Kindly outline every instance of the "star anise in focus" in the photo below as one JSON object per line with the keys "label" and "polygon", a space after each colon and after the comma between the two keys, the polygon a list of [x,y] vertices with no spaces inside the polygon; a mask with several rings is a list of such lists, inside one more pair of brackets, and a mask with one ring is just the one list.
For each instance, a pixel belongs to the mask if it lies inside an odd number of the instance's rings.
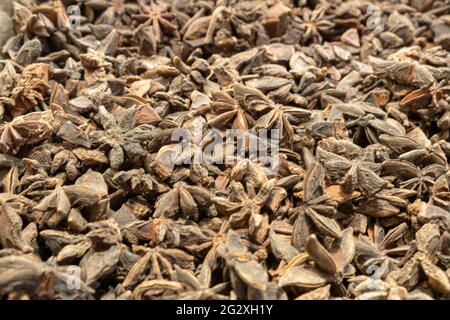
{"label": "star anise in focus", "polygon": [[223,215],[230,216],[230,224],[232,228],[236,229],[244,227],[249,227],[250,234],[255,238],[257,243],[261,243],[267,235],[268,231],[268,215],[261,214],[262,209],[269,198],[271,190],[274,186],[275,182],[274,180],[268,180],[261,188],[257,194],[254,189],[248,189],[246,192],[242,184],[231,180],[230,187],[231,193],[227,200],[221,197],[214,197],[213,201],[219,214]]}
{"label": "star anise in focus", "polygon": [[370,275],[374,271],[374,267],[379,268],[378,273],[381,278],[384,278],[388,273],[397,268],[396,265],[398,261],[396,257],[403,255],[406,253],[410,246],[408,245],[398,245],[408,228],[407,223],[402,223],[391,229],[386,233],[381,224],[377,221],[374,225],[369,228],[369,236],[360,235],[355,241],[356,248],[355,259],[356,266],[363,272]]}
{"label": "star anise in focus", "polygon": [[431,190],[430,204],[438,206],[446,210],[450,210],[450,173],[447,172],[438,178],[435,182]]}
{"label": "star anise in focus", "polygon": [[[340,182],[343,190],[347,193],[351,193],[357,188],[361,190],[365,195],[370,196],[376,193],[388,185],[388,183],[377,175],[380,170],[380,165],[371,161],[364,161],[364,159],[351,161],[346,158],[327,151],[317,146],[316,156],[318,161],[327,169],[327,173],[331,179]],[[364,152],[360,155],[364,158]]]}
{"label": "star anise in focus", "polygon": [[39,63],[37,64],[32,64],[26,67],[18,78],[16,86],[11,92],[11,96],[15,101],[15,105],[10,111],[11,115],[14,117],[22,115],[26,113],[31,109],[39,104],[39,103],[44,101],[44,95],[48,87],[48,64]]}
{"label": "star anise in focus", "polygon": [[404,222],[392,228],[386,233],[385,229],[379,221],[376,221],[368,230],[368,234],[370,238],[381,252],[387,255],[398,256],[404,254],[408,249],[411,245],[401,245],[395,243],[401,242],[402,238],[407,234],[408,228],[408,224]]}
{"label": "star anise in focus", "polygon": [[268,43],[268,38],[265,34],[263,26],[259,23],[259,19],[263,16],[264,8],[264,4],[245,2],[239,2],[236,7],[230,10],[230,15],[229,20],[234,30],[239,37],[246,40],[252,47],[261,43]]}
{"label": "star anise in focus", "polygon": [[325,190],[325,171],[322,165],[318,162],[314,162],[307,171],[303,184],[303,189],[301,192],[302,203],[299,207],[295,208],[293,213],[289,219],[296,219],[293,225],[292,240],[293,245],[299,250],[303,249],[309,235],[315,232],[325,236],[330,236],[334,238],[339,238],[343,235],[341,228],[334,218],[338,202],[331,199],[330,195]]}
{"label": "star anise in focus", "polygon": [[402,267],[390,273],[387,277],[387,281],[393,281],[409,290],[415,286],[421,279],[420,274],[424,276],[423,278],[432,289],[443,294],[450,292],[450,282],[445,272],[437,262],[435,265],[436,254],[439,249],[441,235],[438,225],[433,223],[426,223],[416,233],[416,245],[410,250],[401,263]]}
{"label": "star anise in focus", "polygon": [[126,171],[119,171],[113,176],[111,180],[115,185],[118,189],[122,189],[125,194],[131,193],[137,195],[143,195],[147,197],[150,197],[156,193],[157,194],[163,190],[167,191],[165,186],[161,185],[157,181],[152,175],[145,173],[144,169],[140,168],[141,169],[134,169]]}
{"label": "star anise in focus", "polygon": [[399,159],[408,161],[415,165],[425,166],[433,163],[441,165],[445,167],[447,166],[447,158],[445,153],[442,149],[440,143],[432,143],[420,128],[416,127],[405,135],[392,135],[380,134],[379,139],[380,143],[387,146],[395,153],[399,154]]}
{"label": "star anise in focus", "polygon": [[310,119],[311,115],[311,111],[297,107],[293,107],[277,104],[267,97],[260,91],[256,89],[248,87],[238,83],[234,83],[234,96],[239,102],[250,110],[258,117],[254,125],[254,129],[258,132],[263,129],[278,129],[278,137],[281,141],[281,145],[290,145],[293,143],[294,135],[294,126],[298,125]]}
{"label": "star anise in focus", "polygon": [[33,159],[23,158],[24,172],[20,180],[21,190],[21,195],[26,196],[35,200],[38,200],[45,196],[49,194],[58,186],[63,184],[64,180],[59,177],[53,177],[49,176],[46,170],[39,161]]}
{"label": "star anise in focus", "polygon": [[150,242],[151,246],[163,245],[169,247],[182,247],[195,256],[203,259],[209,251],[212,246],[213,240],[216,235],[217,225],[222,222],[219,218],[212,218],[207,225],[211,228],[203,228],[194,222],[193,221],[180,219],[175,221],[171,219],[161,218],[157,218],[155,219],[151,219],[150,236]]}
{"label": "star anise in focus", "polygon": [[433,82],[433,84],[429,87],[429,91],[432,98],[432,103],[435,108],[447,108],[449,104],[449,103],[446,98],[450,92],[450,86],[449,82],[444,79],[438,83],[439,82]]}
{"label": "star anise in focus", "polygon": [[447,167],[437,164],[431,164],[421,169],[412,164],[407,161],[394,159],[384,161],[382,165],[385,171],[395,176],[400,180],[399,187],[416,191],[418,196],[422,198],[426,194],[427,194],[436,181],[436,179],[447,172]]}
{"label": "star anise in focus", "polygon": [[416,191],[405,189],[393,188],[388,189],[384,189],[380,191],[370,198],[364,199],[361,203],[357,204],[355,208],[356,212],[361,213],[365,215],[377,218],[383,218],[392,217],[400,214],[401,211],[405,209],[409,203],[407,199],[415,195]]}
{"label": "star anise in focus", "polygon": [[249,112],[244,108],[237,103],[230,95],[225,92],[219,91],[213,93],[213,101],[211,104],[211,109],[216,116],[207,123],[214,128],[222,129],[227,128],[231,123],[231,128],[235,129],[246,130],[250,129],[254,125],[255,121]]}
{"label": "star anise in focus", "polygon": [[66,220],[72,207],[70,201],[62,188],[59,185],[50,195],[41,200],[41,201],[34,209],[34,210],[43,212],[42,222],[47,224],[50,228],[55,228],[64,220]]}
{"label": "star anise in focus", "polygon": [[204,230],[191,221],[181,219],[175,220],[161,217],[163,218],[157,218],[151,219],[150,238],[150,243],[152,246],[163,245],[169,247],[185,247],[192,253],[197,254],[210,246],[206,245],[203,249],[202,244],[210,241],[215,234],[213,230]]}
{"label": "star anise in focus", "polygon": [[[206,121],[202,116],[192,117],[186,112],[173,113],[174,117],[168,117],[164,118],[160,126],[165,128],[159,131],[149,143],[148,148],[150,152],[154,152],[149,157],[152,162],[149,167],[162,179],[174,182],[188,179],[195,185],[209,186],[214,180],[207,175],[210,170],[217,171],[213,166],[209,166],[215,156],[221,157],[223,153],[218,153],[218,149],[222,145],[215,141],[217,132],[206,132]],[[202,152],[210,143],[213,148],[206,152]],[[183,164],[191,164],[189,169],[183,167]],[[187,175],[183,174],[183,171],[187,173],[189,171]],[[204,164],[200,164],[201,160]]]}
{"label": "star anise in focus", "polygon": [[172,217],[180,212],[184,218],[189,219],[197,220],[203,215],[215,216],[215,211],[212,200],[211,194],[208,189],[201,187],[188,185],[183,182],[177,182],[172,190],[164,194],[158,199],[153,217],[157,218],[162,217]]}
{"label": "star anise in focus", "polygon": [[51,173],[54,174],[63,169],[66,174],[68,179],[72,181],[79,177],[80,173],[83,167],[91,167],[108,164],[108,159],[104,153],[99,150],[92,150],[85,148],[76,148],[71,150],[65,149],[58,151],[53,157],[51,165]]}
{"label": "star anise in focus", "polygon": [[439,82],[435,81],[426,87],[415,90],[406,95],[400,102],[400,107],[403,112],[408,113],[415,113],[419,115],[422,120],[429,121],[437,121],[438,127],[444,130],[448,130],[450,127],[450,118],[449,101],[450,86],[447,80],[445,79]]}
{"label": "star anise in focus", "polygon": [[76,207],[85,210],[89,221],[94,221],[103,218],[108,211],[109,205],[107,186],[101,174],[95,171],[89,169],[86,173],[77,179],[73,185],[56,186],[54,190],[45,197],[41,199],[39,204],[34,209],[38,212],[42,212],[42,217],[38,223],[45,223],[49,226],[54,227],[58,226],[61,222],[67,218],[72,207]]}
{"label": "star anise in focus", "polygon": [[243,243],[238,233],[232,230],[229,230],[225,242],[218,247],[218,253],[226,265],[224,272],[225,279],[230,281],[230,284],[238,299],[261,299],[275,293],[268,290],[270,285],[270,284],[267,272],[251,253]]}
{"label": "star anise in focus", "polygon": [[159,247],[154,248],[150,248],[139,246],[133,246],[133,250],[143,257],[135,263],[126,276],[123,283],[124,287],[128,288],[132,288],[134,287],[144,280],[165,279],[169,278],[172,281],[175,277],[175,269],[171,266],[175,263],[188,268],[194,261],[194,257],[179,249],[167,249]]}
{"label": "star anise in focus", "polygon": [[315,234],[309,235],[305,244],[305,248],[307,255],[303,253],[299,255],[294,264],[288,266],[279,281],[279,285],[284,288],[291,287],[309,290],[319,288],[331,283],[341,295],[345,294],[345,289],[342,283],[344,278],[354,274],[355,270],[351,263],[355,253],[355,245],[352,228],[348,228],[342,231],[342,236],[334,241],[329,247],[325,247],[319,240]]}
{"label": "star anise in focus", "polygon": [[[90,137],[93,144],[98,146],[102,149],[106,149],[109,153],[110,165],[112,169],[117,170],[124,164],[125,154],[132,163],[138,162],[148,154],[145,145],[155,134],[155,128],[149,124],[143,124],[136,126],[136,109],[130,108],[119,120],[115,117],[102,106],[101,106],[96,117],[98,121],[102,126],[104,130],[98,130],[90,133]],[[148,117],[154,120],[159,121],[159,117],[150,106]]]}
{"label": "star anise in focus", "polygon": [[14,118],[11,122],[0,125],[0,149],[6,153],[17,153],[20,148],[25,145],[28,145],[43,141],[52,133],[53,116],[50,111],[46,111],[42,112],[36,112],[30,113]]}
{"label": "star anise in focus", "polygon": [[248,159],[244,159],[237,162],[232,168],[230,172],[229,179],[235,181],[242,183],[249,192],[254,193],[253,189],[260,189],[268,180],[268,179],[264,171],[264,167],[260,164],[252,161]]}
{"label": "star anise in focus", "polygon": [[156,104],[161,105],[162,108],[169,110],[173,112],[182,111],[186,111],[190,109],[190,98],[188,98],[193,91],[196,90],[196,86],[190,79],[187,75],[181,74],[173,79],[167,91],[161,91],[157,92],[153,95],[152,100],[155,100]]}
{"label": "star anise in focus", "polygon": [[213,235],[209,237],[208,241],[204,242],[201,246],[202,250],[208,250],[206,256],[205,254],[204,263],[207,264],[210,269],[214,271],[219,265],[219,254],[218,249],[221,245],[227,241],[228,231],[230,228],[230,223],[229,219],[224,219],[221,225],[219,230]]}

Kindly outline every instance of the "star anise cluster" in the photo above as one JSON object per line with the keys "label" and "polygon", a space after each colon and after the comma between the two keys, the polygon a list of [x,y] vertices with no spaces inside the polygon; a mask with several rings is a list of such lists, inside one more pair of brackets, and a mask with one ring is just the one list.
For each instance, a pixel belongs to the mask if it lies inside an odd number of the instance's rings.
{"label": "star anise cluster", "polygon": [[[0,299],[402,299],[448,299],[450,291],[450,141],[450,26],[446,1],[210,1],[115,0],[111,1],[29,1],[12,3],[6,40],[0,27],[0,221]],[[76,274],[77,288],[67,285]]]}

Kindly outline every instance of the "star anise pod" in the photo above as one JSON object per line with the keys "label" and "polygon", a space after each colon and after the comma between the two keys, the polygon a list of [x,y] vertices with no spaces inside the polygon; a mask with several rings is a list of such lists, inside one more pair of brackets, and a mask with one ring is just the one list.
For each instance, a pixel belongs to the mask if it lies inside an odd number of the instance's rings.
{"label": "star anise pod", "polygon": [[51,173],[54,174],[63,169],[69,179],[73,181],[80,176],[83,168],[94,167],[102,165],[108,164],[108,159],[104,153],[99,150],[92,150],[85,148],[76,148],[71,150],[67,149],[62,150],[57,152],[53,157],[51,164]]}
{"label": "star anise pod", "polygon": [[386,233],[382,226],[378,221],[369,230],[369,237],[361,235],[355,241],[356,250],[355,259],[356,266],[363,272],[370,275],[376,270],[380,278],[383,279],[393,270],[397,269],[399,258],[407,252],[410,246],[406,245],[396,245],[402,238],[405,234],[408,228],[407,223],[402,223],[391,229]]}
{"label": "star anise pod", "polygon": [[357,203],[355,210],[360,213],[364,214],[371,217],[381,218],[394,217],[400,214],[402,210],[406,208],[408,204],[408,200],[406,200],[416,194],[416,191],[405,189],[393,188],[388,189],[384,189],[380,191],[371,197],[362,200],[361,203]]}
{"label": "star anise pod", "polygon": [[229,229],[226,241],[219,246],[218,251],[226,266],[224,273],[233,290],[239,299],[266,299],[270,298],[271,291],[269,289],[270,284],[267,272],[255,259],[253,256],[243,244],[238,233]]}
{"label": "star anise pod", "polygon": [[53,116],[50,111],[45,111],[43,112],[33,112],[14,118],[11,122],[0,125],[0,147],[3,152],[16,154],[22,146],[34,144],[42,141],[49,137],[52,132]]}
{"label": "star anise pod", "polygon": [[2,256],[0,259],[0,268],[2,271],[0,275],[0,282],[2,285],[0,291],[2,295],[18,293],[19,292],[25,293],[25,296],[36,299],[88,299],[92,298],[94,291],[84,280],[79,279],[79,286],[72,289],[67,285],[71,280],[73,276],[73,270],[79,270],[79,267],[74,265],[66,266],[57,266],[47,262],[43,262],[26,255],[18,256]]}
{"label": "star anise pod", "polygon": [[174,24],[175,14],[170,11],[168,6],[155,0],[151,0],[148,5],[145,0],[138,0],[142,13],[131,15],[132,19],[137,21],[139,24],[139,28],[143,28],[148,26],[151,27],[151,31],[155,39],[156,43],[161,42],[162,32],[174,32],[179,28],[175,22]]}
{"label": "star anise pod", "polygon": [[[351,161],[346,158],[327,151],[317,146],[316,156],[318,161],[327,169],[327,173],[332,180],[340,182],[342,187],[345,192],[350,193],[357,189],[361,190],[367,196],[373,195],[382,189],[387,186],[388,182],[379,177],[377,173],[381,170],[381,165],[370,161],[358,160],[360,159]],[[364,152],[359,156],[364,157]]]}
{"label": "star anise pod", "polygon": [[26,113],[35,106],[44,101],[44,97],[48,86],[48,65],[46,64],[39,63],[29,65],[23,70],[21,75],[18,77],[16,87],[11,91],[11,96],[15,101],[14,107],[10,111],[11,115],[14,117],[22,115]]}
{"label": "star anise pod", "polygon": [[445,209],[446,210],[450,209],[450,174],[447,172],[439,177],[435,182],[431,190],[430,199],[430,203]]}
{"label": "star anise pod", "polygon": [[101,23],[106,24],[113,25],[118,28],[124,28],[132,22],[131,14],[139,11],[139,6],[135,3],[129,3],[123,0],[112,0],[110,5],[98,18],[97,23]]}
{"label": "star anise pod", "polygon": [[291,145],[294,137],[294,126],[299,125],[303,122],[309,120],[311,116],[311,111],[297,107],[293,107],[277,104],[268,98],[259,90],[235,83],[234,88],[234,96],[239,102],[241,104],[246,107],[254,113],[256,121],[253,128],[258,132],[262,129],[275,129],[279,130],[278,137],[281,141],[282,145]]}
{"label": "star anise pod", "polygon": [[355,130],[353,137],[354,142],[359,145],[365,145],[368,141],[370,145],[374,143],[379,143],[379,135],[383,134],[387,135],[396,136],[404,134],[404,128],[392,118],[390,122],[388,122],[377,118],[371,114],[369,114],[354,120],[346,123],[346,128]]}
{"label": "star anise pod", "polygon": [[399,186],[400,188],[404,188],[412,190],[416,190],[418,196],[422,198],[423,196],[427,194],[434,184],[436,179],[447,172],[447,168],[438,164],[431,164],[421,169],[405,160],[393,160],[385,160],[382,165],[384,170],[400,179]]}
{"label": "star anise pod", "polygon": [[449,104],[448,99],[448,95],[450,92],[450,86],[446,80],[441,80],[443,81],[433,83],[426,87],[415,90],[406,95],[399,103],[402,110],[408,113],[417,113],[423,120],[434,121],[438,120],[438,126],[444,129],[448,129],[449,124],[448,115],[448,108]]}
{"label": "star anise pod", "polygon": [[44,197],[34,209],[38,212],[42,212],[43,214],[39,222],[54,227],[58,226],[63,220],[66,220],[72,207],[76,207],[89,212],[88,221],[95,221],[105,217],[108,211],[109,201],[107,197],[108,192],[106,184],[103,177],[100,173],[89,170],[74,182],[76,183],[72,185],[57,186],[48,196]]}
{"label": "star anise pod", "polygon": [[[345,295],[345,289],[343,285],[344,278],[354,274],[355,270],[351,263],[355,253],[355,245],[352,228],[348,228],[343,231],[342,237],[333,241],[329,248],[325,247],[314,234],[310,235],[307,240],[305,246],[307,254],[303,253],[294,258],[292,264],[287,267],[284,273],[280,278],[279,285],[284,288],[292,287],[307,290],[316,289],[331,284],[341,295]],[[313,260],[313,265],[309,262]]]}
{"label": "star anise pod", "polygon": [[254,190],[245,190],[241,183],[233,181],[230,184],[231,193],[227,200],[221,197],[214,197],[213,200],[215,206],[219,214],[222,215],[229,216],[231,227],[235,229],[246,227],[250,228],[249,232],[255,239],[257,243],[262,243],[268,232],[268,216],[263,214],[262,209],[269,198],[270,194],[275,182],[274,180],[270,180],[263,184],[257,195]]}
{"label": "star anise pod", "polygon": [[162,217],[172,217],[180,212],[184,218],[189,219],[198,220],[202,214],[211,215],[215,215],[215,210],[213,204],[212,197],[209,191],[202,187],[188,185],[183,182],[177,182],[172,190],[164,194],[158,199],[153,217],[157,218]]}
{"label": "star anise pod", "polygon": [[[106,149],[109,153],[111,169],[118,170],[125,160],[125,154],[131,162],[140,162],[147,154],[145,145],[149,140],[155,136],[155,130],[153,126],[149,124],[143,124],[136,126],[136,109],[131,109],[118,120],[102,106],[101,106],[97,115],[98,120],[101,124],[104,130],[99,130],[90,133],[90,140],[101,149]],[[153,109],[149,106],[148,114],[152,122],[155,121],[159,122],[160,118]]]}
{"label": "star anise pod", "polygon": [[408,161],[416,165],[424,166],[435,163],[447,167],[447,158],[439,143],[432,143],[426,136],[422,130],[418,127],[416,127],[405,135],[395,136],[391,136],[383,134],[379,136],[380,143],[387,146],[394,152],[399,155],[399,159]]}
{"label": "star anise pod", "polygon": [[322,33],[330,30],[334,25],[326,16],[326,12],[327,10],[326,6],[318,4],[314,10],[310,10],[309,8],[302,8],[298,10],[299,12],[297,16],[294,16],[294,22],[297,28],[299,28],[303,33],[301,38],[302,44],[312,43],[321,44],[323,40]]}
{"label": "star anise pod", "polygon": [[210,269],[207,264],[203,264],[199,267],[201,271],[196,275],[189,271],[181,268],[177,265],[174,266],[178,281],[182,283],[186,289],[185,292],[179,293],[168,299],[203,300],[225,300],[229,297],[219,293],[224,291],[228,284],[226,283],[221,283],[211,286],[212,275]]}
{"label": "star anise pod", "polygon": [[340,225],[335,221],[334,216],[336,214],[337,202],[331,199],[330,195],[325,192],[325,171],[322,165],[318,162],[314,162],[308,170],[303,182],[302,201],[301,205],[295,209],[291,219],[295,219],[292,235],[292,244],[299,250],[303,249],[309,235],[315,231],[324,236],[330,236],[334,238],[341,238],[342,232]]}
{"label": "star anise pod", "polygon": [[219,91],[213,93],[213,101],[211,104],[211,109],[216,116],[207,123],[214,128],[222,129],[226,128],[230,126],[234,129],[247,130],[253,127],[255,121],[249,112],[233,99],[230,95],[225,92]]}
{"label": "star anise pod", "polygon": [[188,267],[193,262],[194,257],[179,249],[167,249],[158,247],[154,248],[148,248],[140,246],[134,246],[133,251],[140,253],[143,257],[136,262],[130,270],[125,279],[123,285],[127,288],[133,288],[141,282],[145,280],[166,279],[175,280],[175,269],[171,266],[175,263]]}

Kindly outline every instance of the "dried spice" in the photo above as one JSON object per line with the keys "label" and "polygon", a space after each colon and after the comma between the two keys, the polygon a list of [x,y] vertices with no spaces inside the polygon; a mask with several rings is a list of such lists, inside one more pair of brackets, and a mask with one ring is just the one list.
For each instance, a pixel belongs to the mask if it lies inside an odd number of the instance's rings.
{"label": "dried spice", "polygon": [[0,192],[0,299],[288,299],[425,300],[450,298],[450,24],[450,1],[289,1],[199,1],[123,0],[105,1],[16,1],[7,7],[11,17],[0,14]]}

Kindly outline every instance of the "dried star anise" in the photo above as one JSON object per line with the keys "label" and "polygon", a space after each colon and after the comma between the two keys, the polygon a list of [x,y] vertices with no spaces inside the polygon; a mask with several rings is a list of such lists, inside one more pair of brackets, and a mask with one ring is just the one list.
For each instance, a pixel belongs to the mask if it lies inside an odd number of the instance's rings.
{"label": "dried star anise", "polygon": [[355,1],[159,0],[0,0],[0,299],[98,299],[102,300],[217,299],[447,300],[450,296],[450,58],[450,0]]}

